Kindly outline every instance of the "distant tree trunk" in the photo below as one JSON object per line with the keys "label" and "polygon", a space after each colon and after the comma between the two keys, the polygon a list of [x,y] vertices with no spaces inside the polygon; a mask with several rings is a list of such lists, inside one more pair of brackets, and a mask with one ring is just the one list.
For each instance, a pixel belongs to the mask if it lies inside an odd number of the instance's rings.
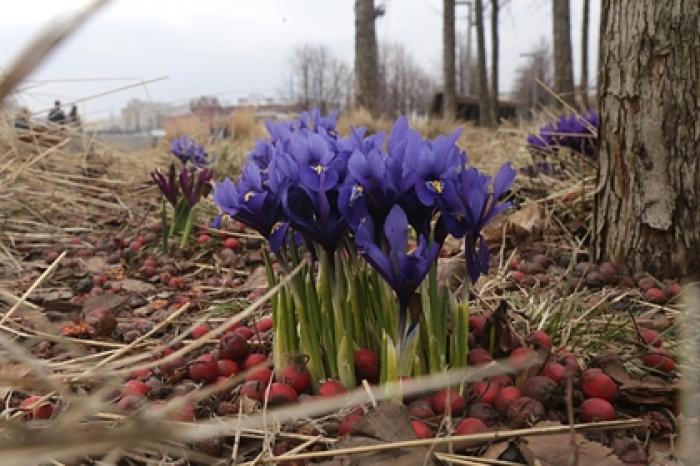
{"label": "distant tree trunk", "polygon": [[479,115],[479,124],[482,126],[490,126],[491,122],[490,97],[489,94],[486,64],[485,38],[484,33],[483,8],[483,0],[475,0],[475,8],[477,35],[478,57],[479,93],[480,98]]}
{"label": "distant tree trunk", "polygon": [[455,71],[455,0],[444,0],[443,3],[443,117],[446,119],[454,119],[456,110]]}
{"label": "distant tree trunk", "polygon": [[499,76],[499,35],[498,28],[499,6],[499,0],[491,0],[492,9],[491,14],[491,30],[492,42],[491,55],[492,59],[491,68],[491,108],[492,124],[498,125],[499,119],[498,96],[499,98],[499,86],[498,82]]}
{"label": "distant tree trunk", "polygon": [[378,52],[375,28],[375,21],[377,16],[374,5],[374,0],[355,0],[355,76],[356,102],[358,106],[366,108],[374,116],[378,116],[379,110],[379,97],[378,92],[379,88],[378,69]]}
{"label": "distant tree trunk", "polygon": [[581,74],[580,91],[582,107],[585,110],[589,108],[588,92],[588,76],[589,72],[588,67],[588,46],[590,0],[583,0],[583,10],[581,28]]}
{"label": "distant tree trunk", "polygon": [[569,0],[553,0],[553,28],[554,50],[554,58],[555,90],[564,101],[573,107],[575,102],[572,53]]}
{"label": "distant tree trunk", "polygon": [[593,248],[596,259],[608,258],[626,264],[634,270],[646,270],[658,276],[697,276],[700,271],[700,114],[699,107],[700,59],[700,3],[696,0],[603,0],[601,14],[599,89],[600,126],[599,131],[599,169],[594,217]]}

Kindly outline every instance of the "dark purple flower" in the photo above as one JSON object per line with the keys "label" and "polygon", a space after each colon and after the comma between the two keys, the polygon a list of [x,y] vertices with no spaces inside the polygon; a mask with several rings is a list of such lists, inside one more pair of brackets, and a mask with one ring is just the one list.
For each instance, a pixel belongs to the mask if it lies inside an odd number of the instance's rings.
{"label": "dark purple flower", "polygon": [[174,208],[178,202],[179,192],[177,174],[175,165],[171,164],[169,168],[168,176],[167,178],[157,169],[151,172],[151,176],[158,186],[164,196]]}
{"label": "dark purple flower", "polygon": [[206,164],[206,157],[207,155],[204,149],[204,146],[197,143],[186,135],[172,140],[171,143],[170,152],[181,160],[182,164],[187,164],[188,161],[197,166],[202,166]]}
{"label": "dark purple flower", "polygon": [[192,208],[197,204],[202,196],[206,196],[211,190],[211,181],[213,174],[211,170],[207,169],[197,170],[184,167],[181,171],[179,177],[181,190],[189,207]]}
{"label": "dark purple flower", "polygon": [[289,142],[289,153],[298,165],[299,179],[306,189],[314,191],[326,191],[337,186],[344,168],[343,160],[337,157],[335,153],[324,138],[312,132],[296,132]]}
{"label": "dark purple flower", "polygon": [[293,185],[288,188],[283,197],[283,203],[285,216],[290,222],[291,227],[300,232],[308,239],[322,246],[331,256],[338,246],[347,230],[347,223],[345,218],[341,213],[338,206],[338,189],[332,189],[324,192],[310,190],[301,186]]}
{"label": "dark purple flower", "polygon": [[494,178],[484,175],[475,168],[468,168],[462,171],[459,176],[459,189],[462,201],[460,206],[452,206],[444,210],[441,218],[447,231],[456,238],[465,237],[465,250],[467,266],[471,281],[475,283],[480,274],[487,274],[489,265],[489,255],[488,246],[481,232],[496,216],[513,205],[509,202],[504,202],[501,198],[510,188],[516,175],[516,171],[507,162],[499,170]]}
{"label": "dark purple flower", "polygon": [[407,216],[400,206],[395,205],[390,211],[383,226],[383,238],[375,238],[375,228],[370,217],[366,217],[359,225],[355,237],[360,253],[383,278],[395,292],[399,301],[400,311],[400,339],[402,339],[405,331],[408,305],[411,298],[435,262],[439,253],[440,245],[435,242],[428,243],[424,235],[419,235],[418,246],[414,251],[406,252],[409,225]]}

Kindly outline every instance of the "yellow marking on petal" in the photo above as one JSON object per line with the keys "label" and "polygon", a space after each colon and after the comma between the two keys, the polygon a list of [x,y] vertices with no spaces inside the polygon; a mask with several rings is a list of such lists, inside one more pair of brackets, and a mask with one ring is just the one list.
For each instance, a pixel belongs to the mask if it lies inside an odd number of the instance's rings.
{"label": "yellow marking on petal", "polygon": [[253,191],[249,191],[244,194],[244,200],[245,202],[249,202],[255,195],[256,193]]}
{"label": "yellow marking on petal", "polygon": [[324,171],[324,167],[320,164],[318,164],[312,167],[315,172],[319,175]]}
{"label": "yellow marking on petal", "polygon": [[279,230],[282,227],[283,223],[281,222],[277,222],[272,226],[271,233],[277,232],[275,231]]}
{"label": "yellow marking on petal", "polygon": [[439,180],[434,180],[430,182],[430,183],[435,191],[439,194],[442,194],[443,190],[444,192],[444,187],[442,182]]}

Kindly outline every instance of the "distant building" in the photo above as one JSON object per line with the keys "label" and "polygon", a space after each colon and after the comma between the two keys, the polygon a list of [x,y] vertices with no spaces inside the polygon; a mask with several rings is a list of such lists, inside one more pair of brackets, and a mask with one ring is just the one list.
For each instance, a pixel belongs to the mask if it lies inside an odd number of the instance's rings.
{"label": "distant building", "polygon": [[162,128],[166,115],[174,110],[173,106],[169,104],[131,99],[122,110],[123,130],[133,132],[149,131],[153,129]]}

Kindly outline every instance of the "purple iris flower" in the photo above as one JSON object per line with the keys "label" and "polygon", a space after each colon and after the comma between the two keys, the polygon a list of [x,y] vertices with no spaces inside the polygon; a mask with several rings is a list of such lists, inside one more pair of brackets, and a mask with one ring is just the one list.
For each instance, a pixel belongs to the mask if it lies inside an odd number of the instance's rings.
{"label": "purple iris flower", "polygon": [[158,186],[163,195],[174,208],[178,202],[179,192],[178,181],[176,168],[173,162],[169,168],[168,177],[166,178],[161,171],[157,169],[151,172],[151,176]]}
{"label": "purple iris flower", "polygon": [[427,207],[431,207],[435,205],[452,204],[458,202],[458,197],[456,185],[457,181],[458,169],[466,162],[466,158],[455,144],[461,133],[461,129],[454,132],[448,137],[441,135],[436,138],[430,146],[426,145],[420,152],[415,169],[417,173],[417,179],[415,185],[415,191],[420,202]]}
{"label": "purple iris flower", "polygon": [[513,205],[509,202],[505,202],[500,199],[510,189],[517,172],[507,162],[499,170],[494,178],[484,175],[475,168],[468,168],[462,171],[459,176],[459,188],[462,200],[462,204],[456,208],[445,209],[441,218],[447,231],[456,238],[465,237],[465,249],[467,268],[472,283],[476,282],[480,274],[487,274],[489,266],[489,252],[486,240],[481,233],[482,229],[487,225],[498,215]]}
{"label": "purple iris flower", "polygon": [[186,201],[191,210],[196,205],[203,196],[206,197],[211,190],[211,180],[213,176],[213,172],[208,169],[196,170],[193,168],[189,170],[184,166],[180,173],[179,179],[180,183],[180,187]]}
{"label": "purple iris flower", "polygon": [[[406,214],[400,206],[395,205],[390,211],[383,226],[383,235],[375,237],[375,227],[370,217],[366,217],[359,225],[355,237],[360,253],[383,278],[395,292],[399,301],[400,310],[399,319],[400,339],[403,340],[406,327],[408,305],[411,298],[425,277],[436,260],[441,246],[435,242],[428,243],[425,236],[419,235],[417,248],[413,251],[407,253],[408,233],[409,222]],[[384,249],[379,246],[384,244]]]}
{"label": "purple iris flower", "polygon": [[298,165],[301,184],[307,189],[314,191],[327,191],[337,185],[344,170],[342,159],[338,158],[324,138],[312,132],[296,132],[290,140],[288,150]]}
{"label": "purple iris flower", "polygon": [[550,123],[541,128],[538,134],[529,135],[526,143],[533,154],[546,154],[556,152],[559,147],[567,148],[580,153],[590,158],[594,157],[597,146],[596,130],[598,126],[599,116],[594,110],[576,115],[566,115],[559,118],[556,122]]}
{"label": "purple iris flower", "polygon": [[170,152],[181,160],[182,164],[187,164],[188,161],[197,166],[202,166],[206,164],[206,153],[203,145],[197,143],[186,135],[171,141]]}
{"label": "purple iris flower", "polygon": [[[266,188],[260,168],[253,161],[249,161],[244,167],[242,175],[238,183],[234,185],[228,177],[221,183],[217,185],[214,191],[214,201],[224,213],[254,229],[264,237],[270,240],[273,251],[277,252],[288,226],[285,222],[281,222],[282,212],[280,198]],[[276,241],[271,240],[274,233]]]}
{"label": "purple iris flower", "polygon": [[283,196],[283,204],[285,215],[290,221],[292,227],[303,234],[306,238],[315,242],[320,245],[332,256],[347,230],[347,223],[338,206],[338,189],[330,189],[324,192],[310,190],[298,185],[291,185]]}

